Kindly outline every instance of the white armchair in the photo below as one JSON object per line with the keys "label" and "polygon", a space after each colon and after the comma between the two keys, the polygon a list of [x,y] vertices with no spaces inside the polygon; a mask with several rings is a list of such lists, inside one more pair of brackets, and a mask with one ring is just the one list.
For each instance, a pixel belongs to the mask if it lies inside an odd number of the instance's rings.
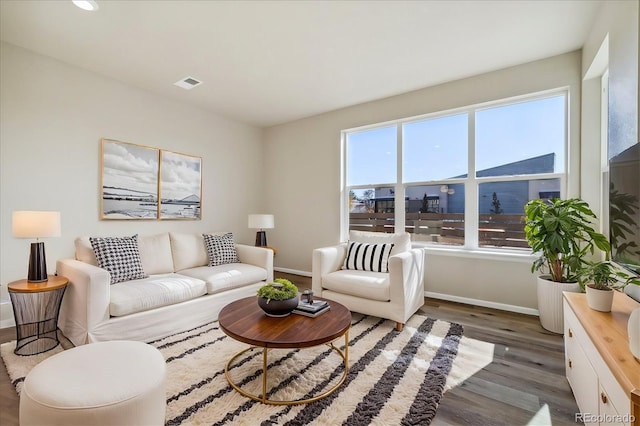
{"label": "white armchair", "polygon": [[394,247],[388,258],[388,272],[375,272],[362,270],[342,269],[347,255],[347,243],[313,250],[312,271],[312,289],[315,295],[339,302],[352,311],[375,316],[395,321],[397,330],[402,330],[404,324],[424,303],[424,287],[423,283],[424,265],[424,254],[422,249],[412,249],[408,233],[387,234],[370,232],[351,231],[350,240],[369,244],[394,243]]}

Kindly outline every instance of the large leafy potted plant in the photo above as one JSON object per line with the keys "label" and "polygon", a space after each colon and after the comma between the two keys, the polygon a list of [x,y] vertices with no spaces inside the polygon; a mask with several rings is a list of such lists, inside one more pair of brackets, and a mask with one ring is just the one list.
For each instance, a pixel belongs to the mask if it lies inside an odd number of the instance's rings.
{"label": "large leafy potted plant", "polygon": [[268,283],[259,288],[257,292],[258,304],[267,316],[276,317],[282,317],[287,316],[297,307],[299,299],[298,291],[297,287],[288,280],[281,278],[277,278],[272,283]]}
{"label": "large leafy potted plant", "polygon": [[588,254],[593,254],[595,246],[605,252],[609,252],[610,246],[606,237],[593,228],[592,221],[596,216],[585,201],[577,198],[564,200],[556,199],[550,201],[537,199],[529,201],[525,206],[525,237],[534,253],[539,253],[540,257],[533,262],[531,270],[541,272],[537,280],[538,309],[541,323],[544,328],[555,333],[563,333],[564,326],[562,291],[580,292],[580,286],[578,282],[578,272]]}
{"label": "large leafy potted plant", "polygon": [[607,254],[607,259],[603,261],[586,261],[578,272],[578,276],[581,287],[585,289],[587,297],[587,302],[590,308],[603,312],[610,312],[612,307],[613,297],[613,291],[625,287],[629,284],[633,284],[640,285],[640,278],[629,275],[622,271],[613,263],[609,259]]}

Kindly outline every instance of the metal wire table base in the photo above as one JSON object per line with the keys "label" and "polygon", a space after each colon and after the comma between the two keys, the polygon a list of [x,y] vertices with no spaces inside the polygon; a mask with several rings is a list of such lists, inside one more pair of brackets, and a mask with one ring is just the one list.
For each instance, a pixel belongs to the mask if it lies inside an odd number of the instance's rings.
{"label": "metal wire table base", "polygon": [[[242,350],[234,355],[227,363],[225,367],[225,375],[228,382],[235,390],[244,396],[264,404],[277,405],[296,405],[310,403],[326,397],[331,394],[341,386],[344,382],[348,373],[348,337],[349,331],[347,330],[344,335],[345,341],[345,348],[343,352],[331,342],[326,344],[342,358],[344,369],[343,373],[337,384],[323,393],[311,398],[296,400],[274,400],[267,398],[267,382],[268,364],[267,359],[270,348],[253,346]],[[246,352],[261,348],[263,353],[262,378],[262,395],[256,395],[241,389],[239,385],[234,382],[230,375],[229,370],[232,363]]]}

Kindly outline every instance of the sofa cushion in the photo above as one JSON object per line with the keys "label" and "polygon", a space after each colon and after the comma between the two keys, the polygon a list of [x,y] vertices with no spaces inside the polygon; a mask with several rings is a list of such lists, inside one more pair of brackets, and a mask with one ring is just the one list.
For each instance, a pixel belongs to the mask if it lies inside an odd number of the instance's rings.
{"label": "sofa cushion", "polygon": [[88,236],[81,236],[83,237],[78,237],[74,240],[75,250],[75,259],[90,264],[94,266],[98,266],[98,263],[90,241]]}
{"label": "sofa cushion", "polygon": [[396,254],[405,252],[411,250],[411,241],[409,233],[405,232],[393,233],[387,233],[351,230],[349,233],[349,241],[371,244],[380,244],[385,243],[394,244],[391,254],[392,256]]}
{"label": "sofa cushion", "polygon": [[204,295],[206,291],[206,284],[202,280],[178,274],[173,273],[169,274],[155,275],[144,279],[122,282],[110,286],[110,299],[109,312],[111,316],[122,316],[152,309],[185,301]]}
{"label": "sofa cushion", "polygon": [[345,294],[361,298],[386,302],[390,300],[390,292],[389,273],[351,270],[340,270],[322,276],[322,285],[323,289],[330,290],[338,293]]}
{"label": "sofa cushion", "polygon": [[[153,274],[170,273],[174,271],[170,240],[168,232],[159,234],[147,236],[138,236],[138,244],[140,256],[145,273],[149,275]],[[94,251],[88,236],[81,236],[74,239],[75,249],[75,259],[95,266],[99,266]]]}
{"label": "sofa cushion", "polygon": [[175,271],[180,271],[185,269],[208,265],[208,257],[203,238],[201,234],[193,233],[185,233],[169,232],[174,268]]}
{"label": "sofa cushion", "polygon": [[203,267],[199,267],[183,270],[179,273],[192,277],[200,279],[206,282],[207,293],[212,294],[221,292],[230,289],[260,282],[267,279],[267,271],[263,268],[248,264],[240,263],[232,263],[211,267],[207,266]]}
{"label": "sofa cushion", "polygon": [[347,247],[347,254],[344,262],[343,269],[361,270],[365,271],[380,272],[388,272],[388,260],[390,253],[395,244],[369,244],[350,241]]}
{"label": "sofa cushion", "polygon": [[138,245],[143,268],[146,274],[150,275],[171,273],[174,272],[174,268],[169,235],[167,232],[155,235],[145,236],[138,236]]}
{"label": "sofa cushion", "polygon": [[147,276],[144,271],[140,257],[138,246],[137,235],[130,237],[90,237],[90,241],[99,267],[107,270],[110,274],[110,283],[113,284],[125,281],[144,278]]}
{"label": "sofa cushion", "polygon": [[202,234],[209,259],[208,266],[215,266],[232,263],[239,263],[232,232],[221,235]]}

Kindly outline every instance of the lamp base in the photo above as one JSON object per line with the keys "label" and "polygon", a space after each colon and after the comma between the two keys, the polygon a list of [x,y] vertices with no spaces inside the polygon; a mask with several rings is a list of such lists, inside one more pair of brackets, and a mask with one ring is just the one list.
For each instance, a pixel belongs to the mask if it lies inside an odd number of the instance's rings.
{"label": "lamp base", "polygon": [[37,282],[43,282],[48,280],[44,242],[31,243],[29,262],[28,275],[27,281],[32,283]]}
{"label": "lamp base", "polygon": [[268,246],[267,245],[266,232],[264,231],[257,231],[256,235],[255,246],[262,247]]}

